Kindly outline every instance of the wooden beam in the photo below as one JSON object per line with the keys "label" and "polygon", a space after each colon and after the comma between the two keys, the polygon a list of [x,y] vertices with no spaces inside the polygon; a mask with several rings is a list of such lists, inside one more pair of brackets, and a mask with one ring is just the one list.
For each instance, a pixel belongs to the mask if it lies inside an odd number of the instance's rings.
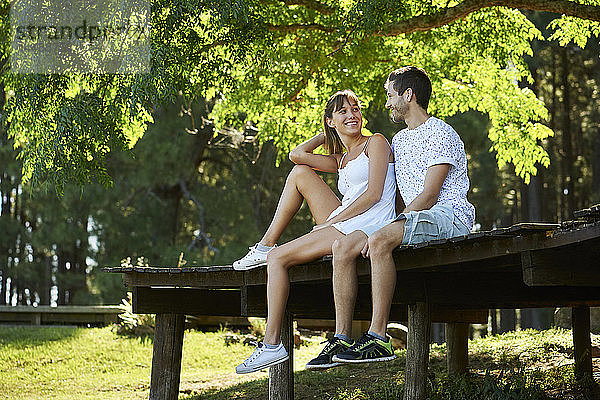
{"label": "wooden beam", "polygon": [[[335,310],[331,282],[327,284],[316,285],[312,284],[292,284],[287,305],[288,309],[298,318],[335,319]],[[431,317],[434,322],[459,322],[482,323],[487,322],[488,309],[457,309],[441,305],[431,305]],[[266,317],[266,288],[261,286],[250,286],[242,289],[243,307],[242,315],[247,316]],[[359,289],[353,319],[371,321],[372,311],[370,285],[359,285]],[[408,311],[407,304],[392,304],[389,320],[403,322],[408,321]]]}
{"label": "wooden beam", "polygon": [[466,308],[530,308],[564,306],[581,305],[600,305],[600,288],[596,287],[540,286],[528,286],[523,282],[520,264],[510,268],[506,267],[500,270],[473,272],[452,272],[424,273],[415,275],[394,297],[394,302],[410,303],[411,298],[419,302],[426,297],[430,303],[442,305],[457,309]]}
{"label": "wooden beam", "polygon": [[208,315],[219,316],[241,316],[241,295],[240,290],[230,289],[167,288],[133,287],[133,303],[132,307],[134,313],[167,313]]}
{"label": "wooden beam", "polygon": [[429,356],[430,334],[431,324],[429,307],[428,303],[420,302],[415,304],[409,305],[409,312],[405,377],[404,400],[424,400],[426,397],[426,385]]}
{"label": "wooden beam", "polygon": [[150,392],[149,400],[178,400],[181,365],[181,361],[185,318],[183,314],[157,314],[153,347],[153,351]]}
{"label": "wooden beam", "polygon": [[572,320],[573,334],[575,367],[575,376],[578,381],[585,383],[593,382],[592,375],[591,341],[590,338],[590,311],[589,307],[581,306],[572,308]]}
{"label": "wooden beam", "polygon": [[294,400],[294,382],[293,367],[294,345],[294,336],[293,319],[292,315],[287,310],[284,315],[281,334],[281,340],[288,352],[289,356],[288,360],[269,368],[269,400]]}
{"label": "wooden beam", "polygon": [[234,271],[231,266],[220,270],[213,270],[207,267],[191,267],[186,269],[180,268],[153,268],[149,267],[148,269],[138,268],[135,270],[123,273],[124,284],[129,287],[140,286],[160,286],[199,287],[228,288],[241,287],[244,283],[244,272]]}
{"label": "wooden beam", "polygon": [[530,286],[600,286],[600,237],[595,240],[590,240],[584,243],[577,243],[559,248],[526,251],[521,254],[524,282]]}
{"label": "wooden beam", "polygon": [[469,323],[446,323],[445,328],[445,332],[447,347],[447,362],[448,374],[456,376],[466,374],[468,371],[468,349],[469,327]]}

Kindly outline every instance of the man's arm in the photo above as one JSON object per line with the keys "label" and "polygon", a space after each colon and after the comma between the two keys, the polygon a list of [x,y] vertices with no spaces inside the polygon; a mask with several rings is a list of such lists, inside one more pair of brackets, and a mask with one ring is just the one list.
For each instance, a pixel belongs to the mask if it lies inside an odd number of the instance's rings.
{"label": "man's arm", "polygon": [[[406,213],[412,211],[417,211],[429,209],[436,203],[443,184],[448,174],[451,164],[439,164],[431,166],[427,169],[423,191],[401,212]],[[363,257],[368,258],[369,256],[369,244],[367,240],[361,252]]]}
{"label": "man's arm", "polygon": [[404,213],[412,211],[417,211],[429,209],[436,203],[443,184],[447,176],[451,166],[451,164],[439,164],[429,167],[427,170],[424,183],[424,189],[403,211]]}

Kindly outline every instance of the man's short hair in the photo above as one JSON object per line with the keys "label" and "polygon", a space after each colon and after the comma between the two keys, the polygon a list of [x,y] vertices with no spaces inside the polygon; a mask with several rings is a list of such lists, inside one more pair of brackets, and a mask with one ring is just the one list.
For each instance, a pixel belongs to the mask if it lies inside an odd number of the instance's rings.
{"label": "man's short hair", "polygon": [[391,72],[387,80],[392,84],[398,95],[402,95],[408,88],[411,88],[416,97],[417,104],[427,111],[428,106],[432,91],[431,82],[426,72],[420,68],[412,66],[406,66]]}

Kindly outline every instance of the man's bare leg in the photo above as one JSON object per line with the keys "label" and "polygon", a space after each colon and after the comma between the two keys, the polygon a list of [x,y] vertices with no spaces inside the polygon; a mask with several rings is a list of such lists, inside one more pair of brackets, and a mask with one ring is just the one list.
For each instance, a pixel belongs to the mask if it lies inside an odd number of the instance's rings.
{"label": "man's bare leg", "polygon": [[335,241],[332,248],[333,256],[333,291],[335,304],[336,322],[336,329],[334,333],[344,335],[347,337],[351,336],[352,323],[358,287],[357,273],[356,268],[357,258],[367,241],[367,236],[361,231],[355,231]]}
{"label": "man's bare leg", "polygon": [[369,250],[369,255],[371,262],[372,296],[373,307],[371,324],[369,330],[381,336],[385,337],[396,281],[396,270],[394,261],[392,255],[392,251],[401,244],[404,232],[404,219],[383,227],[368,238]]}

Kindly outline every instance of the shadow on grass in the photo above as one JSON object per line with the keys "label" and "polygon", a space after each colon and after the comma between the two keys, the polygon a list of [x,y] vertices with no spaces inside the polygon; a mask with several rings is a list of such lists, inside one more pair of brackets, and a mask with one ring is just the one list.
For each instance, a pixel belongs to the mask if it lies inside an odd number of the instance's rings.
{"label": "shadow on grass", "polygon": [[50,341],[59,341],[72,338],[78,336],[83,328],[68,326],[5,326],[0,326],[0,347],[7,346],[18,347],[25,346],[29,347],[43,345]]}
{"label": "shadow on grass", "polygon": [[[322,371],[298,371],[294,373],[294,399],[329,399],[334,400],[367,399],[375,399],[388,400],[402,398],[404,376],[405,356],[403,353],[398,359],[388,362],[342,366]],[[179,398],[183,400],[227,400],[231,399],[262,400],[268,398],[268,378],[243,383],[220,389],[212,389],[197,393],[189,393]]]}

